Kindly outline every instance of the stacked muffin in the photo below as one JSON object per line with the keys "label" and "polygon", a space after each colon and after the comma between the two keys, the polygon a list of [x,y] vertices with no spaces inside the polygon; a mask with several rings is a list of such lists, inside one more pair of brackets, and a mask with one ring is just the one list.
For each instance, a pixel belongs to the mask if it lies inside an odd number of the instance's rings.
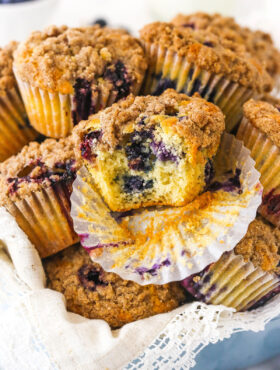
{"label": "stacked muffin", "polygon": [[18,44],[16,42],[12,42],[4,48],[0,48],[0,161],[3,161],[12,155],[16,153],[26,144],[30,141],[35,139],[38,135],[30,126],[22,100],[20,96],[18,88],[12,67],[13,63],[13,53],[16,49]]}
{"label": "stacked muffin", "polygon": [[[125,31],[97,26],[81,28],[51,27],[41,32],[35,32],[22,44],[12,43],[0,51],[0,162],[0,192],[0,204],[7,209],[30,239],[43,259],[49,287],[64,294],[68,310],[92,319],[105,319],[114,330],[132,321],[169,311],[194,298],[209,304],[224,304],[240,311],[259,307],[280,292],[279,261],[280,190],[279,171],[280,121],[279,102],[268,93],[277,85],[280,74],[279,51],[275,48],[269,35],[238,26],[232,18],[197,13],[190,15],[179,15],[169,23],[157,22],[143,27],[138,41]],[[171,255],[163,256],[163,248],[155,247],[164,242],[164,250],[175,249],[173,242],[185,245],[191,240],[191,233],[197,234],[206,245],[213,230],[198,218],[203,212],[210,220],[214,218],[214,202],[222,207],[233,203],[233,213],[238,214],[238,199],[246,193],[243,183],[245,175],[238,166],[219,172],[217,163],[228,143],[237,143],[234,138],[223,135],[223,130],[237,132],[236,136],[250,151],[264,189],[259,214],[249,227],[246,235],[241,235],[231,250],[226,249],[229,238],[221,239],[217,232],[216,238],[223,247],[217,254],[210,252],[211,259],[208,265],[189,275],[190,263],[180,269],[181,278],[151,283],[158,270],[172,268]],[[150,268],[136,267],[138,279],[109,267],[109,263],[100,262],[110,248],[121,254],[124,248],[128,248],[127,256],[136,258],[135,243],[145,244],[141,229],[156,245],[141,254],[153,254],[154,263]],[[179,223],[179,235],[168,235],[173,223]],[[218,222],[222,231],[228,221],[225,214]],[[37,132],[48,137],[41,143],[33,141],[38,137]],[[83,233],[76,231],[89,224],[91,232]],[[83,213],[74,211],[84,198]],[[158,233],[152,234],[163,218],[165,222]],[[188,234],[180,223],[190,220]],[[129,271],[128,259],[123,259],[122,266]],[[191,258],[186,251],[175,258]],[[150,224],[146,222],[154,211],[156,215]],[[138,232],[132,233],[130,227],[133,221]]]}

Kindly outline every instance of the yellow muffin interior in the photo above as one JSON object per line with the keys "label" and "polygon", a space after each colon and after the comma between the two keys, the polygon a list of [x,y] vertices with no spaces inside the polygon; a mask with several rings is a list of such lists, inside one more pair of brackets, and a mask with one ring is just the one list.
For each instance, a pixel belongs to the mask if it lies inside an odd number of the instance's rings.
{"label": "yellow muffin interior", "polygon": [[[165,115],[151,117],[154,125],[148,127],[137,125],[130,128],[120,144],[113,150],[106,150],[92,147],[96,158],[93,162],[87,162],[87,167],[95,182],[98,189],[111,210],[121,212],[148,206],[158,205],[181,206],[193,200],[205,188],[205,167],[209,159],[206,149],[201,150],[171,129],[179,118]],[[98,130],[98,122],[95,121],[93,129]]]}

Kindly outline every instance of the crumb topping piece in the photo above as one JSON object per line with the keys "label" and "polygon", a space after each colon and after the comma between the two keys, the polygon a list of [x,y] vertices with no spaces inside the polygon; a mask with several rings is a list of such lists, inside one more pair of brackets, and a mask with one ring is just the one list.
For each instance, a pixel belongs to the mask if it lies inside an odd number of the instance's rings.
{"label": "crumb topping piece", "polygon": [[26,42],[20,44],[15,56],[15,67],[19,76],[22,80],[30,83],[35,86],[51,91],[58,91],[64,94],[73,93],[73,87],[78,79],[83,79],[90,82],[94,81],[97,83],[99,78],[106,79],[105,71],[115,68],[116,63],[120,62],[124,64],[132,80],[132,84],[141,81],[146,68],[146,62],[143,50],[138,41],[123,30],[111,29],[106,27],[102,28],[98,25],[81,28],[69,28],[65,26],[58,27],[52,26],[41,32],[39,31],[33,32]]}
{"label": "crumb topping piece", "polygon": [[252,99],[245,103],[243,107],[244,115],[250,122],[254,126],[260,130],[268,136],[276,146],[280,147],[280,104],[273,105],[267,102],[261,101],[256,101]]}
{"label": "crumb topping piece", "polygon": [[277,271],[277,267],[279,263],[280,259],[279,249],[280,245],[280,231],[266,222],[260,216],[252,222],[249,226],[247,233],[244,237],[235,248],[235,252],[243,256],[245,261],[246,262],[251,261],[255,267],[259,267],[263,270],[268,272]]}
{"label": "crumb topping piece", "polygon": [[0,204],[4,205],[7,200],[15,201],[29,195],[31,192],[40,190],[44,186],[49,186],[61,180],[71,183],[75,176],[78,164],[74,156],[72,139],[69,137],[58,140],[48,139],[41,144],[36,142],[32,142],[24,147],[17,155],[11,157],[0,164]]}
{"label": "crumb topping piece", "polygon": [[272,38],[269,34],[259,30],[255,31],[249,29],[249,28],[240,26],[239,24],[235,22],[234,18],[229,17],[225,17],[220,14],[215,14],[211,15],[203,12],[198,12],[188,15],[179,14],[171,21],[175,26],[179,26],[196,30],[206,30],[219,36],[222,36],[222,40],[235,42],[244,46],[246,51],[263,63],[268,73],[273,77],[280,74],[280,53],[274,45]]}
{"label": "crumb topping piece", "polygon": [[18,45],[18,43],[14,41],[11,41],[6,47],[2,48],[0,48],[0,94],[12,88],[16,85],[16,81],[14,76],[12,67],[13,63],[13,54],[16,49]]}
{"label": "crumb topping piece", "polygon": [[206,30],[195,30],[189,27],[176,27],[174,24],[168,23],[155,22],[144,27],[140,32],[142,42],[153,44],[160,46],[176,53],[180,56],[186,57],[188,61],[194,63],[202,68],[210,71],[216,74],[226,75],[229,79],[242,85],[256,90],[262,92],[271,90],[273,85],[271,78],[262,65],[258,60],[246,52],[245,46],[240,43],[222,37]]}
{"label": "crumb topping piece", "polygon": [[88,130],[92,130],[93,126],[97,124],[99,134],[102,133],[98,138],[99,145],[104,145],[113,150],[123,139],[127,133],[142,128],[142,122],[146,128],[152,126],[159,115],[166,116],[165,126],[172,130],[177,134],[185,138],[198,148],[205,149],[216,148],[225,126],[224,117],[220,109],[216,106],[197,96],[189,97],[187,95],[177,93],[175,90],[169,89],[159,96],[149,96],[135,97],[131,95],[125,99],[98,113],[90,117],[90,120],[81,122],[74,130],[74,138],[76,138],[76,144],[81,141]]}

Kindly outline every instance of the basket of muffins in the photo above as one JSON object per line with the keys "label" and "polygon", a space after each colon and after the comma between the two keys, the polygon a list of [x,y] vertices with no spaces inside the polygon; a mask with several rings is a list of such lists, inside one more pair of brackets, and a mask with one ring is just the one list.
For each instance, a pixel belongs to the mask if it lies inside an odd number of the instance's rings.
{"label": "basket of muffins", "polygon": [[211,305],[223,305],[239,311],[252,310],[264,305],[280,292],[280,101],[270,93],[278,87],[280,79],[280,54],[269,35],[240,26],[230,17],[197,13],[177,16],[168,23],[157,22],[143,26],[137,39],[126,31],[97,25],[82,28],[52,27],[32,33],[28,39],[20,43],[13,42],[0,50],[0,204],[16,221],[36,249],[42,261],[47,278],[47,287],[64,294],[67,310],[91,319],[103,319],[114,329],[134,321],[169,311],[189,302],[198,301]]}

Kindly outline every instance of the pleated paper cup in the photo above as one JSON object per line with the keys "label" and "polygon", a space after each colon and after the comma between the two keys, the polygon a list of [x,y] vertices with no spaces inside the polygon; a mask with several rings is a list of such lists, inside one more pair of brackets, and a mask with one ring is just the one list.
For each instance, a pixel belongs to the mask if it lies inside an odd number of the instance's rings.
{"label": "pleated paper cup", "polygon": [[144,43],[144,48],[149,61],[149,66],[146,75],[142,90],[144,94],[159,95],[167,88],[172,88],[191,97],[196,91],[204,98],[220,107],[226,117],[226,131],[231,132],[241,120],[242,116],[242,107],[245,102],[251,98],[258,98],[257,94],[251,89],[229,80],[222,75],[218,75],[207,71],[194,64],[189,62],[186,57],[180,56],[172,51],[160,46],[148,43]]}
{"label": "pleated paper cup", "polygon": [[256,162],[255,166],[261,175],[260,180],[263,187],[263,200],[259,210],[260,214],[274,225],[278,227],[280,226],[280,150],[266,135],[256,128],[244,117],[237,133],[237,138],[243,141],[245,146],[251,151],[251,156]]}
{"label": "pleated paper cup", "polygon": [[[73,126],[86,117],[79,114],[79,109],[83,109],[83,107],[78,107],[74,94],[62,94],[58,92],[49,92],[38,87],[35,87],[28,83],[21,80],[15,69],[14,71],[30,122],[31,124],[37,131],[46,136],[54,138],[60,138],[68,136],[72,132]],[[117,101],[117,91],[107,89],[103,89],[97,89],[92,93],[91,100],[91,105],[95,110],[87,113],[91,114],[95,113],[111,105]],[[133,88],[131,92],[137,94],[140,88],[140,84],[134,84]]]}
{"label": "pleated paper cup", "polygon": [[222,305],[235,308],[238,311],[244,311],[264,303],[279,292],[280,284],[280,277],[273,273],[265,272],[260,268],[255,266],[250,262],[245,262],[243,256],[235,254],[235,251],[225,252],[217,262],[209,266],[199,274],[193,275],[184,280],[182,284],[193,296],[199,300],[209,304]]}
{"label": "pleated paper cup", "polygon": [[225,251],[232,250],[247,232],[248,225],[255,219],[257,209],[261,202],[261,196],[262,190],[259,181],[259,174],[254,168],[254,162],[250,157],[247,149],[231,135],[224,133],[215,163],[215,169],[217,176],[210,189],[199,196],[191,203],[183,207],[170,207],[148,208],[121,214],[112,213],[97,191],[94,183],[86,168],[81,170],[73,184],[73,192],[71,196],[71,214],[74,224],[74,228],[80,238],[82,244],[90,254],[93,260],[102,265],[104,270],[115,272],[124,279],[131,280],[143,285],[148,284],[162,284],[183,279],[202,270],[211,263],[216,262]]}
{"label": "pleated paper cup", "polygon": [[9,90],[0,96],[0,161],[3,161],[12,155],[20,151],[22,147],[31,141],[35,140],[38,135],[29,124],[23,103],[17,89],[14,88]]}
{"label": "pleated paper cup", "polygon": [[24,199],[13,202],[11,201],[4,206],[16,220],[21,229],[25,232],[30,240],[35,246],[42,258],[49,256],[72,245],[78,241],[78,237],[74,231],[72,220],[70,214],[70,194],[71,190],[70,186],[62,182],[59,182],[51,186],[42,189],[42,190],[34,192],[29,196]]}

